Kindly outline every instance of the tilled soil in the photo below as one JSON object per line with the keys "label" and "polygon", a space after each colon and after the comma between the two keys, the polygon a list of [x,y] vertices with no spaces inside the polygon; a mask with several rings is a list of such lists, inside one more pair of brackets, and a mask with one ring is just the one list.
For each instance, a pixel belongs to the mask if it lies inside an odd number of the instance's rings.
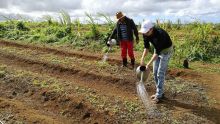
{"label": "tilled soil", "polygon": [[[136,91],[136,83],[137,81],[134,70],[127,68],[120,68],[120,58],[110,58],[107,63],[102,63],[102,54],[96,54],[60,49],[52,47],[45,47],[8,41],[0,41],[0,117],[0,121],[7,123],[84,123],[93,123],[91,124],[105,123],[171,123],[175,122],[180,123],[218,123],[220,113],[217,107],[218,103],[208,97],[206,92],[211,90],[206,90],[208,86],[195,81],[191,81],[190,77],[201,78],[201,74],[189,72],[182,70],[169,70],[167,77],[166,99],[156,106],[160,114],[150,117],[139,100]],[[150,96],[155,92],[153,79],[151,77],[145,85]],[[184,79],[179,79],[179,77]]]}

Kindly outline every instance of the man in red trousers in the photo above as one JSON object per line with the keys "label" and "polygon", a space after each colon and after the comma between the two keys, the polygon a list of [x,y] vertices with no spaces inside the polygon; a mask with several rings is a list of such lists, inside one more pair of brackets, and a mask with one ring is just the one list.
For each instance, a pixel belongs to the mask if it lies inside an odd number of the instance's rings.
{"label": "man in red trousers", "polygon": [[135,62],[134,51],[133,53],[134,41],[133,34],[134,34],[136,38],[136,41],[138,44],[139,40],[138,31],[136,26],[133,20],[125,16],[124,16],[122,12],[118,12],[116,13],[116,17],[118,20],[116,26],[113,31],[112,35],[110,36],[109,40],[113,38],[116,34],[117,36],[117,42],[118,40],[120,45],[121,51],[121,55],[122,59],[123,67],[127,67],[127,51],[129,56],[129,58],[130,56],[132,68],[134,68]]}

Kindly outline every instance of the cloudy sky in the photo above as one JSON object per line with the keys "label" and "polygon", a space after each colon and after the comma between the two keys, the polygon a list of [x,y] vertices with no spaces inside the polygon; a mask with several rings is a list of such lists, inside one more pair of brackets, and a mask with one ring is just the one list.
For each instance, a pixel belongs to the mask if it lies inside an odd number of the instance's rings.
{"label": "cloudy sky", "polygon": [[153,21],[157,19],[164,20],[170,20],[174,22],[179,18],[181,21],[188,22],[192,21],[197,20],[208,22],[215,22],[220,23],[220,0],[0,0],[0,20],[6,19],[3,17],[17,18],[21,17],[30,18],[34,20],[39,20],[45,15],[50,15],[55,18],[59,16],[59,11],[63,10],[69,13],[72,19],[79,19],[83,20],[85,16],[85,12],[95,15],[98,13],[102,13],[107,14],[113,18],[114,20],[114,16],[117,11],[121,11],[125,13],[129,17],[133,18],[135,22],[139,23],[144,19],[150,19]]}

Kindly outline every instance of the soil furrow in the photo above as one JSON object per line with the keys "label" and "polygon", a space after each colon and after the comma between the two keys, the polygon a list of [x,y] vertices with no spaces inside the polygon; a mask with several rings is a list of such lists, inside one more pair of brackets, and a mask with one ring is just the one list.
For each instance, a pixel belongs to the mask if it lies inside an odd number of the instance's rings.
{"label": "soil furrow", "polygon": [[[75,96],[75,94],[67,95],[62,92],[58,92],[52,91],[46,88],[37,87],[31,84],[25,80],[19,78],[19,79],[12,77],[7,77],[2,83],[0,80],[0,89],[4,91],[9,91],[0,93],[1,97],[6,97],[5,101],[1,100],[0,110],[4,111],[2,114],[3,118],[7,118],[4,113],[7,113],[7,110],[11,110],[9,113],[15,115],[15,119],[19,118],[21,122],[33,123],[64,123],[68,124],[75,123],[116,123],[115,119],[107,112],[106,113],[97,111],[98,110],[94,108],[85,101],[83,99],[85,98],[81,97]],[[40,111],[42,113],[34,114]],[[8,121],[12,121],[11,117]],[[28,109],[29,105],[31,109]],[[30,120],[26,120],[27,117]],[[11,101],[15,101],[13,103]],[[60,118],[60,122],[59,121]]]}
{"label": "soil furrow", "polygon": [[91,87],[99,90],[101,89],[104,93],[117,95],[126,96],[129,98],[136,98],[135,84],[136,80],[135,79],[131,77],[128,79],[123,79],[115,77],[109,76],[105,76],[97,74],[87,72],[83,70],[72,68],[65,67],[61,65],[57,64],[54,64],[46,62],[35,60],[25,58],[10,54],[6,54],[2,52],[0,54],[1,58],[0,58],[2,62],[9,64],[12,66],[18,65],[16,66],[27,70],[31,70],[35,72],[48,74],[52,76],[53,76],[66,80],[66,79],[71,81],[74,82],[76,81],[81,83],[77,85],[81,85]]}
{"label": "soil furrow", "polygon": [[24,102],[22,102],[18,100],[11,99],[0,97],[0,108],[1,112],[0,113],[2,119],[3,117],[2,121],[7,121],[7,123],[15,123],[24,122],[24,121],[28,123],[40,123],[38,122],[45,123],[68,123],[68,121],[64,122],[64,118],[59,118],[58,116],[54,116],[46,114],[45,115],[44,109],[37,110],[31,107],[34,107],[29,105],[28,105]]}
{"label": "soil furrow", "polygon": [[[56,55],[64,56],[73,57],[73,56],[75,57],[82,58],[88,60],[101,60],[103,59],[102,56],[96,56],[92,54],[85,54],[77,52],[72,52],[74,51],[69,52],[69,51],[60,50],[53,48],[46,47],[42,47],[34,45],[21,44],[21,43],[12,42],[1,40],[0,43],[1,45],[10,46],[22,48],[36,50],[52,53]],[[120,65],[121,61],[121,60],[114,59],[112,58],[108,58],[109,65],[110,64],[115,64]]]}

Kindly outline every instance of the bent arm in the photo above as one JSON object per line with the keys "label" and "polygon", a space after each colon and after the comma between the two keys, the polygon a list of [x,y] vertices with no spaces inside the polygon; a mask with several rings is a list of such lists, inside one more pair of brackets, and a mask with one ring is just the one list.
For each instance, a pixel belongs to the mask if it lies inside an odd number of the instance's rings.
{"label": "bent arm", "polygon": [[117,33],[117,26],[116,26],[113,31],[109,38],[109,40],[113,38]]}
{"label": "bent arm", "polygon": [[153,61],[157,59],[158,55],[154,53],[150,60],[147,64],[146,66],[147,66],[151,65]]}
{"label": "bent arm", "polygon": [[146,57],[149,51],[147,48],[145,48],[142,55],[140,63],[140,65],[144,65],[144,61],[145,55]]}

